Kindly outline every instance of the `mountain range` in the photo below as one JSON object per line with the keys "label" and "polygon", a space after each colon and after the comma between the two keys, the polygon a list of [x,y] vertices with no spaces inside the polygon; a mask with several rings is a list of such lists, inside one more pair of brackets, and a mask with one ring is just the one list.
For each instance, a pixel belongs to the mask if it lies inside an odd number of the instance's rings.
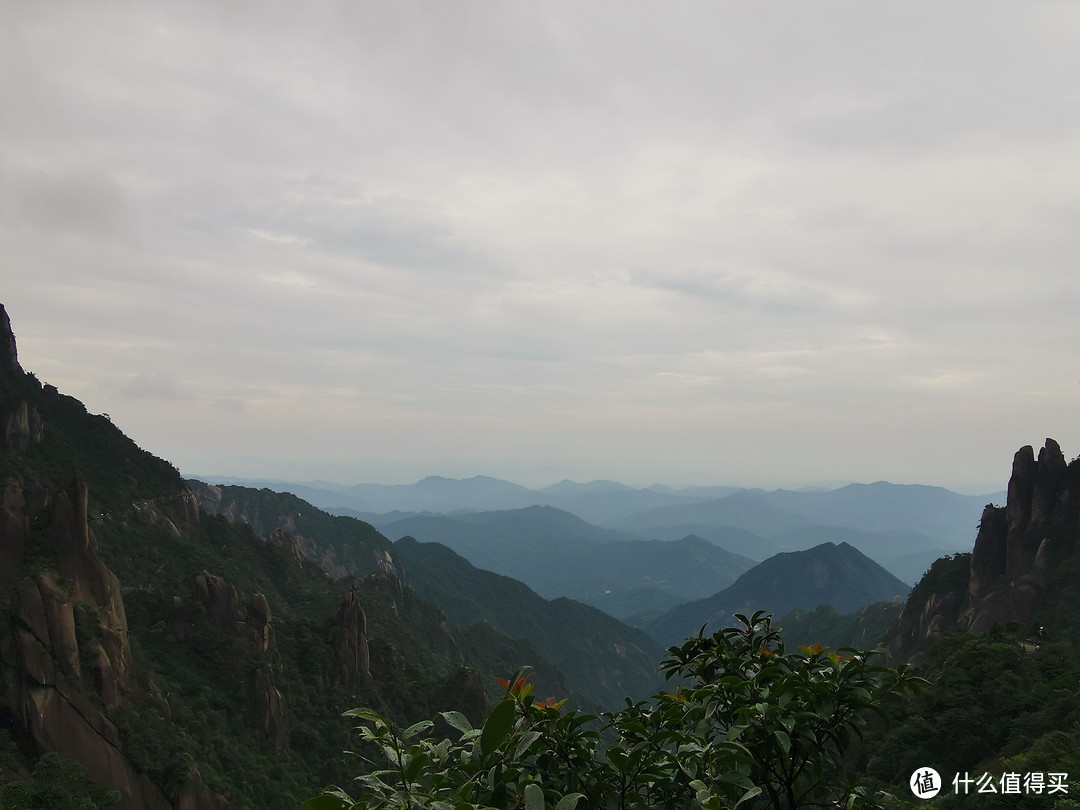
{"label": "mountain range", "polygon": [[756,562],[780,552],[804,550],[824,542],[849,543],[905,581],[915,583],[938,557],[967,549],[985,503],[1004,501],[1005,492],[977,496],[963,495],[938,487],[887,483],[853,484],[829,491],[750,490],[727,487],[700,487],[675,490],[658,485],[637,490],[609,480],[582,484],[566,481],[541,490],[530,490],[509,482],[480,476],[462,480],[430,477],[412,485],[340,485],[318,482],[304,484],[220,478],[212,480],[292,492],[330,512],[360,518],[397,537],[415,533],[420,539],[444,541],[437,534],[426,538],[398,521],[442,515],[463,520],[465,513],[511,512],[544,505],[570,513],[591,525],[576,532],[602,540],[600,529],[609,529],[608,539],[678,540],[693,535]]}
{"label": "mountain range", "polygon": [[419,515],[379,523],[380,530],[391,537],[406,537],[444,544],[479,567],[521,580],[547,598],[569,597],[600,608],[617,617],[661,611],[686,600],[716,593],[753,565],[752,561],[695,537],[686,537],[672,543],[639,540],[627,535],[594,526],[569,513],[547,506],[536,506],[515,510],[448,515]]}
{"label": "mountain range", "polygon": [[[347,781],[356,764],[342,753],[352,745],[342,711],[364,704],[407,724],[453,708],[479,724],[499,689],[491,678],[530,663],[539,692],[595,709],[654,690],[661,645],[728,623],[731,613],[767,609],[797,638],[870,643],[899,612],[885,638],[894,660],[943,661],[957,673],[973,665],[968,648],[997,656],[979,677],[988,682],[1014,666],[1039,675],[1040,692],[1055,712],[1028,716],[1016,700],[1000,709],[1016,722],[1003,731],[982,722],[965,745],[976,746],[979,734],[994,740],[978,750],[1036,752],[1073,733],[1060,727],[1076,671],[1068,644],[1080,635],[1076,598],[1080,462],[1066,463],[1056,443],[1018,452],[1004,506],[983,506],[973,553],[943,556],[903,602],[908,587],[866,554],[928,554],[947,545],[970,517],[971,499],[934,488],[859,484],[826,493],[636,490],[610,482],[556,484],[548,495],[589,510],[599,526],[552,504],[498,501],[525,488],[492,479],[428,479],[429,505],[452,506],[445,514],[379,514],[380,525],[322,511],[295,493],[183,479],[172,465],[135,445],[111,420],[22,370],[6,311],[0,306],[0,741],[0,805],[29,783],[53,805],[89,800],[79,785],[105,784],[121,810],[293,808],[324,784]],[[917,755],[921,732],[939,722],[928,703],[879,772]],[[518,565],[522,582],[471,559],[487,554],[492,567]],[[451,504],[456,490],[477,492],[466,509]],[[990,641],[968,643],[962,633],[988,632]],[[1023,736],[1023,729],[1048,730],[1046,741]],[[410,511],[422,504],[391,488]],[[937,740],[960,721],[946,718]]]}

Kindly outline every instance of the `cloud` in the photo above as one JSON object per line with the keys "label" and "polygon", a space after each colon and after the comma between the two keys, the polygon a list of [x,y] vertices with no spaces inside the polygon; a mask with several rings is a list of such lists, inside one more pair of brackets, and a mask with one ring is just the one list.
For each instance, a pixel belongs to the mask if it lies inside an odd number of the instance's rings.
{"label": "cloud", "polygon": [[[913,475],[921,459],[940,456],[946,422],[957,438],[946,454],[954,480],[978,478],[984,446],[1009,455],[1021,424],[1048,436],[1075,411],[1076,391],[1053,382],[1071,363],[1080,286],[1075,271],[1080,68],[1071,35],[1080,13],[1067,4],[769,7],[691,1],[674,10],[650,4],[335,3],[179,4],[153,0],[143,4],[11,4],[0,40],[0,90],[8,104],[0,134],[0,245],[13,269],[4,291],[27,365],[136,429],[148,446],[177,460],[251,457],[252,448],[287,443],[295,463],[371,470],[431,465],[513,477],[535,467],[569,477],[710,478],[723,467],[768,479],[778,465],[811,479]],[[206,445],[161,427],[163,413]],[[972,424],[964,398],[979,399],[978,430]],[[1033,400],[1021,390],[1058,394]]]}
{"label": "cloud", "polygon": [[190,398],[184,393],[176,380],[163,374],[151,372],[138,372],[125,384],[121,387],[121,391],[130,398],[137,399],[164,399],[175,401]]}

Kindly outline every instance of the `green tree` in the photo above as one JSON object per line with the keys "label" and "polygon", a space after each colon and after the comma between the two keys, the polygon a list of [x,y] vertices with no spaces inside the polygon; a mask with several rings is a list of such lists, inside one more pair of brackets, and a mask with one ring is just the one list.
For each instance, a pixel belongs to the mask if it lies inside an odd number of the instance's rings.
{"label": "green tree", "polygon": [[106,788],[94,782],[84,767],[55,753],[43,755],[32,770],[33,779],[30,783],[13,782],[0,786],[0,810],[106,810],[118,804],[122,796],[116,791]]}
{"label": "green tree", "polygon": [[537,703],[527,677],[519,673],[503,683],[507,690],[480,728],[473,728],[461,714],[450,712],[403,729],[371,710],[357,709],[347,714],[363,721],[357,732],[383,763],[357,778],[361,789],[356,799],[337,787],[306,804],[307,810],[365,810],[384,807],[459,810],[488,807],[571,810],[580,804],[590,808],[765,808],[788,810],[814,805],[873,807],[883,798],[843,772],[843,758],[871,715],[880,714],[888,696],[906,693],[920,682],[904,669],[872,665],[869,653],[848,649],[835,653],[819,645],[788,652],[768,616],[760,612],[751,617],[737,616],[739,626],[688,639],[682,646],[671,648],[660,669],[684,685],[600,718],[562,709],[554,699]]}

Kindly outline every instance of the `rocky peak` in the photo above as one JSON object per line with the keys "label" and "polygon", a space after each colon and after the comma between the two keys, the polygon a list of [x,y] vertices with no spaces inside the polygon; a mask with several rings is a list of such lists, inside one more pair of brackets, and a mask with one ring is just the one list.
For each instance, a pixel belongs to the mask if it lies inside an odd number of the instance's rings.
{"label": "rocky peak", "polygon": [[[950,627],[973,632],[986,632],[996,624],[1031,622],[1043,600],[1047,586],[1047,573],[1058,563],[1080,549],[1080,462],[1067,463],[1058,443],[1049,437],[1037,456],[1031,445],[1020,448],[1014,456],[1005,507],[988,504],[983,512],[969,564],[966,559],[939,560],[913,593],[901,622],[911,629],[906,637],[897,637],[889,646],[895,657],[904,661],[921,640],[941,638]],[[909,611],[919,611],[919,622],[908,616]]]}
{"label": "rocky peak", "polygon": [[1022,447],[1014,457],[1005,508],[988,505],[984,511],[972,556],[972,579],[969,586],[969,597],[972,605],[985,595],[995,579],[1007,573],[1017,574],[1034,569],[1045,569],[1052,559],[1072,551],[1076,535],[1080,530],[1080,481],[1069,475],[1069,467],[1057,442],[1049,437],[1036,458],[1032,446]]}
{"label": "rocky peak", "polygon": [[193,584],[196,599],[203,605],[207,619],[212,625],[224,630],[234,630],[239,623],[241,618],[237,607],[238,597],[236,589],[221,578],[204,570],[195,577]]}
{"label": "rocky peak", "polygon": [[337,616],[338,625],[341,630],[341,639],[338,649],[338,656],[340,667],[340,681],[346,685],[351,685],[370,675],[370,658],[367,631],[367,617],[361,606],[355,584],[345,596],[340,604]]}
{"label": "rocky peak", "polygon": [[195,577],[192,583],[195,600],[204,608],[200,617],[192,611],[189,603],[178,603],[173,619],[174,631],[183,639],[195,623],[204,622],[232,634],[232,647],[226,658],[233,678],[243,681],[248,670],[252,672],[248,688],[257,708],[259,727],[274,746],[280,750],[287,745],[288,733],[286,720],[287,708],[284,697],[276,685],[274,673],[280,662],[273,629],[271,608],[264,594],[256,593],[250,597],[244,609],[239,608],[240,598],[236,588],[221,577],[204,570]]}
{"label": "rocky peak", "polygon": [[18,361],[16,341],[11,326],[10,320],[4,306],[0,303],[0,370],[12,369],[21,372],[21,367]]}

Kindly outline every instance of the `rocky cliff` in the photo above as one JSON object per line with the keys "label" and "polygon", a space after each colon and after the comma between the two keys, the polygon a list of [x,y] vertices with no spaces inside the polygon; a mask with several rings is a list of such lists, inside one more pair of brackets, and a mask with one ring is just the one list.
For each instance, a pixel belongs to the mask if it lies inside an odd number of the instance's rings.
{"label": "rocky cliff", "polygon": [[1048,438],[1037,456],[1031,446],[1022,447],[1014,456],[1005,506],[988,504],[983,511],[972,553],[938,560],[915,589],[887,645],[895,660],[910,660],[926,642],[940,640],[951,631],[987,632],[995,625],[1014,623],[1023,628],[1036,622],[1049,597],[1058,589],[1055,573],[1076,557],[1080,535],[1080,460],[1067,463],[1057,441]]}
{"label": "rocky cliff", "polygon": [[187,483],[202,509],[212,514],[222,515],[230,521],[249,525],[262,537],[275,546],[285,548],[298,559],[314,562],[335,579],[378,572],[390,574],[406,582],[405,570],[392,544],[371,525],[350,517],[331,516],[292,494],[234,486],[217,486],[190,479]]}
{"label": "rocky cliff", "polygon": [[16,342],[8,314],[2,305],[0,305],[0,369],[8,369],[22,371],[18,361],[18,356]]}
{"label": "rocky cliff", "polygon": [[[120,792],[122,810],[170,808],[175,806],[147,776],[138,772],[124,756],[120,733],[108,713],[125,705],[138,693],[158,694],[157,686],[150,680],[138,681],[133,666],[125,608],[118,581],[99,558],[97,543],[87,521],[87,485],[74,479],[65,487],[50,494],[39,512],[27,512],[27,502],[16,481],[7,481],[4,515],[0,527],[0,555],[10,620],[0,639],[0,690],[4,704],[10,708],[24,745],[35,750],[57,752],[84,765],[95,780]],[[178,794],[176,807],[226,807],[204,785],[191,782]],[[24,567],[32,513],[35,525],[30,550],[33,554],[47,553],[51,565],[42,567],[39,559]]]}

